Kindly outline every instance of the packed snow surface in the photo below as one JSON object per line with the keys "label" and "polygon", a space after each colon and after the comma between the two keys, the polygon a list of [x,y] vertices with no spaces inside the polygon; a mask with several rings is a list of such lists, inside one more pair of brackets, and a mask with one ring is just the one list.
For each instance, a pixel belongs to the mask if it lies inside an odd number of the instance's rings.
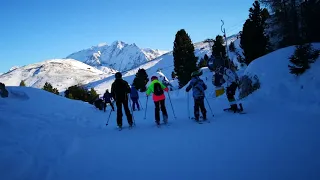
{"label": "packed snow surface", "polygon": [[[213,93],[214,87],[211,82],[211,72],[204,68],[202,77],[208,86],[205,103],[211,123],[198,124],[189,118],[193,113],[193,101],[191,93],[187,94],[184,89],[173,91],[166,95],[166,106],[168,111],[170,126],[164,126],[157,128],[154,121],[154,103],[141,92],[140,96],[142,110],[133,112],[136,125],[132,130],[128,130],[125,114],[123,118],[124,129],[120,132],[116,128],[116,113],[112,112],[108,126],[106,126],[111,107],[108,107],[107,112],[99,111],[91,105],[80,101],[70,100],[38,89],[23,87],[7,87],[9,91],[9,98],[0,98],[0,161],[1,179],[24,180],[44,179],[48,180],[91,179],[157,179],[209,180],[216,179],[222,180],[239,179],[253,180],[286,179],[302,179],[315,180],[320,178],[320,130],[320,107],[313,98],[315,93],[308,94],[312,90],[317,91],[319,87],[319,73],[320,61],[316,62],[307,73],[295,80],[280,60],[289,62],[283,58],[276,59],[275,56],[287,57],[285,53],[293,50],[291,46],[258,59],[249,66],[246,73],[256,73],[261,79],[261,88],[242,101],[246,114],[234,114],[221,110],[229,106],[225,95],[215,98]],[[299,98],[289,99],[302,95],[297,89],[298,85],[304,85],[303,96],[307,98],[301,103],[296,103]],[[273,81],[270,68],[284,80]],[[304,108],[306,104],[312,105],[314,110]],[[207,102],[209,103],[215,117],[213,117]],[[289,95],[284,96],[283,89]],[[290,79],[291,83],[283,83]]]}

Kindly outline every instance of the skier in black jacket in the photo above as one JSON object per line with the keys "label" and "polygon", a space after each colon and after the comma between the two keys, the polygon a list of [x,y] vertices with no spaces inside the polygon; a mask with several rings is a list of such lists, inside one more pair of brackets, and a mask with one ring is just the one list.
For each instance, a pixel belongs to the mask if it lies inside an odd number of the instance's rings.
{"label": "skier in black jacket", "polygon": [[122,103],[124,107],[124,108],[128,123],[130,127],[131,128],[133,124],[132,116],[129,109],[128,104],[128,93],[132,92],[131,91],[129,85],[126,81],[122,79],[122,74],[119,72],[118,71],[115,75],[116,80],[112,83],[111,92],[113,98],[116,102],[117,110],[117,124],[119,128],[122,128],[122,115],[123,117],[122,110]]}

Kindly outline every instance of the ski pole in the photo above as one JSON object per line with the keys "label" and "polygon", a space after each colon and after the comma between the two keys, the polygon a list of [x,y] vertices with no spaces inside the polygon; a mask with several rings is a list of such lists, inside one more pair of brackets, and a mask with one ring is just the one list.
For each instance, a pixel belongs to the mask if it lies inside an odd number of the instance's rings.
{"label": "ski pole", "polygon": [[205,96],[205,98],[206,100],[212,115],[214,118],[214,115],[210,105],[209,102]]}
{"label": "ski pole", "polygon": [[143,111],[143,108],[141,104],[140,99],[138,99],[139,104],[139,108],[140,106]]}
{"label": "ski pole", "polygon": [[190,111],[189,106],[189,93],[187,93],[187,102],[188,100],[187,105],[188,118],[190,119],[190,113],[189,109]]}
{"label": "ski pole", "polygon": [[106,126],[108,126],[108,122],[109,122],[111,116],[112,110],[110,110],[109,116],[107,121]]}
{"label": "ski pole", "polygon": [[147,109],[148,97],[150,96],[147,96],[146,105],[145,110],[145,114],[144,119],[146,119],[146,115]]}
{"label": "ski pole", "polygon": [[136,125],[135,122],[134,116],[133,113],[132,104],[130,98],[128,98],[131,111],[133,122],[134,127]]}
{"label": "ski pole", "polygon": [[174,116],[175,120],[176,118],[175,113],[173,107],[170,96],[169,92],[167,92],[169,99],[172,109]]}

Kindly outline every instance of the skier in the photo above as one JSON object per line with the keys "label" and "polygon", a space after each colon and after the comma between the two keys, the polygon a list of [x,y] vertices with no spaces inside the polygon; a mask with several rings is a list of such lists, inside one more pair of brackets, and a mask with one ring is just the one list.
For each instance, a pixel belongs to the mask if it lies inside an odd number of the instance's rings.
{"label": "skier", "polygon": [[122,105],[123,105],[127,119],[129,126],[129,128],[131,128],[133,124],[132,116],[129,109],[128,104],[128,93],[130,93],[130,88],[128,84],[125,80],[122,79],[122,74],[119,72],[118,71],[115,75],[116,80],[112,83],[111,92],[113,98],[116,102],[117,110],[117,124],[120,129],[122,129],[122,115],[123,117],[122,110]]}
{"label": "skier", "polygon": [[100,110],[103,110],[104,104],[102,99],[100,99],[97,95],[97,97],[94,101],[94,106]]}
{"label": "skier", "polygon": [[238,112],[242,112],[243,110],[242,104],[241,103],[239,104],[240,108],[239,109],[236,100],[234,96],[237,88],[238,88],[238,77],[236,73],[230,69],[229,69],[225,67],[224,69],[223,78],[225,80],[226,84],[226,92],[228,100],[230,104],[230,108],[224,109],[225,111],[230,110],[234,112],[234,113]]}
{"label": "skier", "polygon": [[204,92],[207,88],[206,84],[203,81],[199,76],[200,76],[201,72],[197,71],[191,73],[192,78],[189,84],[186,89],[186,92],[189,92],[191,89],[192,87],[194,102],[194,111],[195,121],[199,122],[199,109],[200,107],[203,117],[203,121],[207,120],[206,113],[207,112],[204,103],[205,94]]}
{"label": "skier", "polygon": [[220,95],[224,94],[225,91],[223,86],[222,86],[225,82],[224,78],[223,77],[223,67],[221,66],[219,67],[217,67],[214,74],[212,78],[212,82],[215,87],[215,91],[216,97],[220,96]]}
{"label": "skier", "polygon": [[112,111],[114,111],[114,106],[112,102],[111,101],[112,96],[108,89],[107,89],[103,96],[104,104],[104,111],[105,113],[107,104],[110,104],[111,108],[112,106]]}
{"label": "skier", "polygon": [[132,110],[135,111],[135,105],[137,106],[138,110],[139,111],[140,111],[140,107],[138,102],[139,98],[139,94],[137,90],[133,84],[131,87],[130,97],[132,101]]}
{"label": "skier", "polygon": [[168,92],[168,88],[160,82],[156,76],[152,76],[151,79],[151,83],[148,88],[146,92],[147,97],[148,96],[152,93],[153,93],[153,99],[155,106],[155,121],[158,126],[160,125],[160,109],[161,109],[163,116],[163,121],[166,125],[168,122],[168,116],[165,104],[165,96],[164,91]]}

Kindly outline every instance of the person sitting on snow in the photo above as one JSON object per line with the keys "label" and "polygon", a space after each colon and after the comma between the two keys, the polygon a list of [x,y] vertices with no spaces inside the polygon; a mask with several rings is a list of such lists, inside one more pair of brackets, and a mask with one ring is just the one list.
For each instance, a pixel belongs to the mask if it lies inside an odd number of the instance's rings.
{"label": "person sitting on snow", "polygon": [[192,78],[189,84],[186,89],[186,92],[189,92],[191,89],[192,87],[194,102],[194,111],[195,121],[199,121],[199,109],[200,107],[202,114],[204,122],[207,119],[206,113],[207,111],[204,104],[205,93],[204,92],[207,88],[207,87],[203,80],[199,77],[201,74],[201,72],[197,71],[191,73]]}
{"label": "person sitting on snow", "polygon": [[239,104],[240,108],[238,108],[237,102],[234,96],[237,88],[238,88],[238,77],[236,73],[230,69],[229,69],[225,67],[224,70],[223,79],[225,80],[226,84],[226,92],[228,100],[230,104],[230,108],[224,109],[226,110],[230,110],[234,112],[234,113],[243,111],[242,105],[241,103]]}
{"label": "person sitting on snow", "polygon": [[138,102],[139,98],[139,94],[137,90],[134,85],[132,85],[130,95],[130,97],[132,101],[132,110],[135,111],[135,105],[137,106],[138,110],[139,111],[140,111],[140,107]]}

